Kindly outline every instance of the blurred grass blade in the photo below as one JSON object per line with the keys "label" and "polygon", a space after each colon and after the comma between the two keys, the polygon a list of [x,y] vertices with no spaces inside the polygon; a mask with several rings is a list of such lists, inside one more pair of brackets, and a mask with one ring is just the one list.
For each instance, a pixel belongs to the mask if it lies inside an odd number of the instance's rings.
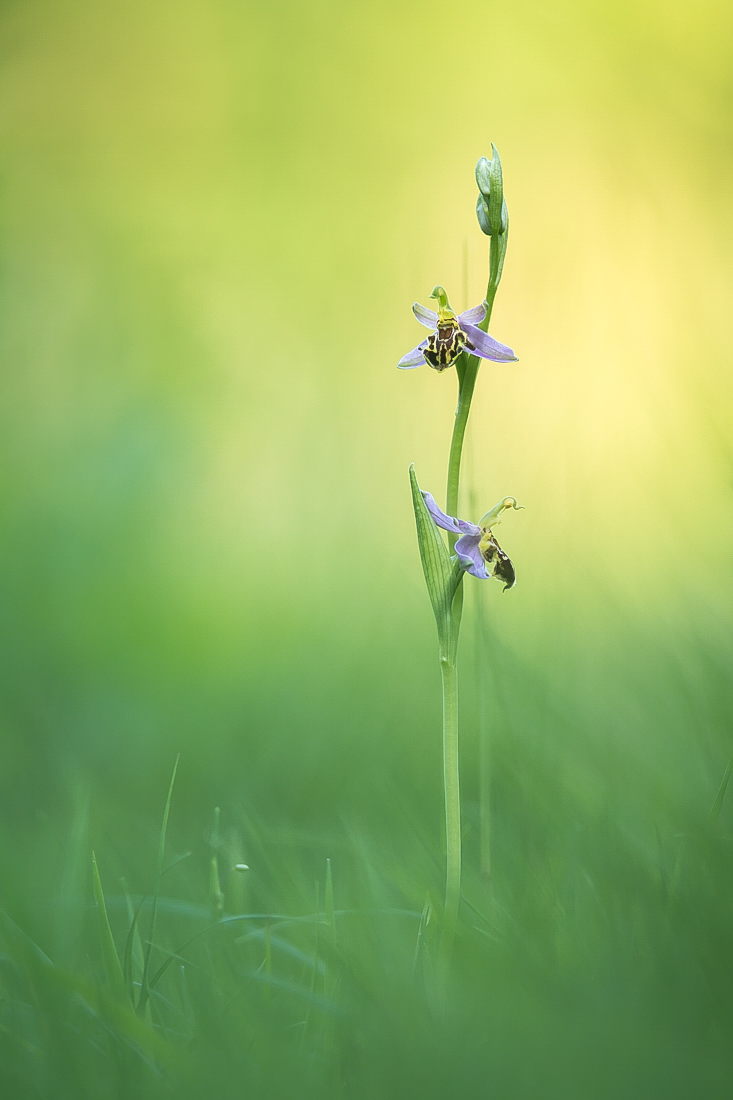
{"label": "blurred grass blade", "polygon": [[154,938],[160,882],[163,870],[163,864],[167,827],[173,791],[180,755],[179,753],[176,758],[166,801],[161,827],[158,852],[156,881],[153,896],[149,935],[146,951],[140,995],[137,1007],[138,1013],[142,1013],[148,1000],[150,991],[148,981],[151,954]]}
{"label": "blurred grass blade", "polygon": [[39,962],[48,967],[53,967],[54,963],[49,957],[21,927],[15,923],[6,911],[0,907],[0,927],[3,927],[13,940],[18,944],[21,954],[31,953],[35,961]]}
{"label": "blurred grass blade", "polygon": [[708,816],[709,822],[713,824],[717,822],[725,797],[733,769],[733,756],[731,756],[727,766],[715,799]]}
{"label": "blurred grass blade", "polygon": [[332,932],[335,932],[334,898],[333,893],[332,866],[330,858],[326,858],[326,865],[325,897],[324,899],[326,920]]}
{"label": "blurred grass blade", "polygon": [[416,978],[421,955],[425,947],[425,940],[427,929],[432,917],[432,906],[429,893],[426,898],[420,919],[413,958],[412,973],[413,982]]}
{"label": "blurred grass blade", "polygon": [[[312,956],[294,945],[289,941],[273,933],[274,924],[268,923],[263,927],[234,940],[237,946],[251,942],[263,942],[268,938],[271,953],[278,953],[293,959],[304,966],[309,973],[315,964]],[[322,974],[324,969],[322,961],[318,966],[318,972]],[[318,931],[318,924],[315,929]]]}
{"label": "blurred grass blade", "polygon": [[[142,974],[144,967],[144,954],[139,929],[140,917],[143,907],[152,895],[146,894],[139,898],[137,905],[133,911],[133,900],[128,891],[126,882],[123,878],[124,899],[129,921],[130,921],[123,954],[123,974],[128,987],[132,990],[132,971],[133,951]],[[200,916],[203,911],[197,907],[188,905],[175,899],[162,899],[158,896],[157,909],[167,909],[194,916]],[[159,876],[155,876],[158,882],[174,867],[191,856],[191,852],[186,852],[171,861]]]}
{"label": "blurred grass blade", "polygon": [[221,883],[219,871],[218,851],[221,846],[220,833],[220,807],[215,807],[213,817],[213,825],[209,845],[212,852],[210,863],[210,875],[209,890],[211,919],[215,921],[223,917],[225,902],[225,897],[221,887]]}
{"label": "blurred grass blade", "polygon": [[242,914],[224,918],[201,929],[188,938],[177,950],[169,953],[153,976],[148,982],[148,987],[151,991],[163,976],[172,962],[182,957],[182,952],[186,950],[189,945],[216,928],[217,929],[243,921],[256,920],[266,920],[277,919],[285,922],[296,921],[300,918],[279,917],[269,914],[259,913],[255,914]]}
{"label": "blurred grass blade", "polygon": [[99,919],[103,964],[106,980],[110,988],[119,995],[126,995],[126,986],[122,970],[112,934],[107,913],[101,881],[98,870],[95,853],[92,851],[92,863],[93,891]]}
{"label": "blurred grass blade", "polygon": [[129,893],[126,880],[122,881],[129,924],[123,954],[122,968],[124,981],[130,995],[134,1000],[134,985],[133,962],[137,962],[138,972],[141,976],[144,968],[144,952],[139,930],[138,919],[147,895],[143,897],[135,908]]}
{"label": "blurred grass blade", "polygon": [[[326,964],[319,959],[319,949],[320,923],[315,923],[315,929],[314,952],[313,956],[309,997],[305,1018],[303,1021],[301,1037],[299,1047],[299,1053],[302,1053],[309,1035],[311,1016],[311,1006],[314,1002],[316,994],[316,980],[319,973],[323,975],[325,982]],[[319,885],[316,881],[316,909],[319,909]]]}

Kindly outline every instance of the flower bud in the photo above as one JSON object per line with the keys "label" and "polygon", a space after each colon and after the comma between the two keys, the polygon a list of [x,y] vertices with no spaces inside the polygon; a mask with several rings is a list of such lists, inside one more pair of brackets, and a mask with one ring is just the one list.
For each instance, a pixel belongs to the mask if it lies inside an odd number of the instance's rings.
{"label": "flower bud", "polygon": [[490,173],[491,163],[486,157],[482,156],[477,163],[475,171],[476,181],[482,195],[488,200],[490,193],[491,186]]}
{"label": "flower bud", "polygon": [[479,223],[482,230],[486,235],[502,234],[506,232],[508,225],[508,214],[503,195],[503,183],[501,163],[498,152],[492,142],[493,155],[490,161],[485,157],[481,157],[476,166],[476,178],[480,193],[478,198],[476,210]]}
{"label": "flower bud", "polygon": [[488,204],[483,194],[481,192],[477,198],[476,211],[480,227],[484,234],[491,236],[491,229],[489,219],[489,213]]}

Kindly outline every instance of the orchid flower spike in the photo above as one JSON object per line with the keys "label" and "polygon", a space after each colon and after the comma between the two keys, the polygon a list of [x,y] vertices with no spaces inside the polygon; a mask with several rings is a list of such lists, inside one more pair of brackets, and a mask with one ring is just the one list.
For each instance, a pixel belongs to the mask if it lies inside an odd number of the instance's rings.
{"label": "orchid flower spike", "polygon": [[487,310],[487,301],[457,316],[450,307],[445,290],[437,285],[430,296],[438,302],[437,313],[417,303],[412,306],[414,315],[421,324],[433,330],[429,337],[404,356],[397,365],[401,369],[412,369],[427,363],[434,369],[441,372],[453,365],[464,350],[483,358],[498,362],[517,361],[511,348],[499,342],[476,326],[484,320]]}
{"label": "orchid flower spike", "polygon": [[509,557],[501,548],[491,529],[500,523],[502,513],[508,509],[520,510],[524,507],[519,505],[514,497],[507,496],[481,518],[478,524],[448,516],[441,511],[430,492],[422,492],[428,511],[437,526],[453,534],[460,535],[455,544],[455,552],[461,567],[467,572],[480,579],[494,578],[504,583],[504,591],[514,587],[516,580],[515,570]]}

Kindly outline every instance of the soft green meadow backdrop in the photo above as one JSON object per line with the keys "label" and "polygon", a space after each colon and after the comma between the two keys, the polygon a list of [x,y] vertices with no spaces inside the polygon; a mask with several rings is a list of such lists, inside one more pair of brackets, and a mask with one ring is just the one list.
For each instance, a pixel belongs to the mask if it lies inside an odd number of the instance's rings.
{"label": "soft green meadow backdrop", "polygon": [[[733,218],[733,8],[720,0],[433,2],[326,0],[295,2],[4,0],[0,14],[0,190],[2,421],[0,868],[4,917],[0,1017],[9,1099],[178,1094],[200,1096],[657,1098],[729,1095],[733,1012],[733,808],[721,788],[733,749],[731,329]],[[519,574],[515,591],[469,582],[461,687],[466,903],[453,1004],[444,1015],[424,992],[430,931],[418,923],[427,896],[439,905],[443,859],[439,681],[435,629],[419,564],[407,475],[409,462],[441,503],[456,388],[455,372],[396,371],[395,362],[422,337],[409,307],[441,282],[459,309],[478,303],[485,292],[488,243],[476,224],[473,167],[494,141],[501,155],[512,228],[491,333],[517,350],[517,365],[482,365],[471,423],[462,514],[475,519],[507,493],[525,505],[499,532]],[[161,909],[156,944],[170,950],[207,923],[210,855],[218,850],[226,913],[324,914],[342,965],[321,964],[312,936],[281,951],[288,966],[300,950],[314,973],[279,972],[263,925],[243,962],[198,952],[191,991],[166,992],[180,1018],[140,1020],[168,1053],[93,1013],[78,981],[102,987],[90,854],[95,850],[119,953],[125,945],[124,879],[133,898],[153,890],[160,819],[176,755],[181,753],[166,844],[170,859],[190,851],[160,889],[189,910]],[[492,874],[479,877],[478,729],[491,735]],[[67,978],[47,990],[32,973],[27,935]],[[331,860],[335,917],[330,921],[325,861]],[[221,848],[211,838],[214,806],[221,807]]]}

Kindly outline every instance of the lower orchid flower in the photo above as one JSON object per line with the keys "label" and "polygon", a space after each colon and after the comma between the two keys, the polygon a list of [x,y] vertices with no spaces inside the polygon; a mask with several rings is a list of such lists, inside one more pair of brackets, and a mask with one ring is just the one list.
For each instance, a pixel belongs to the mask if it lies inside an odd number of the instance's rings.
{"label": "lower orchid flower", "polygon": [[476,524],[446,515],[438,506],[430,493],[422,492],[428,511],[437,526],[453,534],[459,535],[454,548],[459,563],[465,571],[480,579],[494,578],[504,583],[504,592],[516,584],[515,570],[509,557],[501,548],[491,529],[501,522],[501,513],[510,508],[517,510],[522,508],[513,497],[505,497]]}
{"label": "lower orchid flower", "polygon": [[430,336],[402,358],[397,365],[401,369],[413,369],[427,362],[434,369],[441,372],[454,364],[464,350],[482,358],[498,362],[517,361],[511,348],[499,342],[476,326],[486,317],[487,305],[485,301],[457,316],[450,308],[445,290],[437,285],[430,296],[438,301],[438,313],[430,310],[417,303],[413,304],[413,312],[420,323],[433,330]]}

